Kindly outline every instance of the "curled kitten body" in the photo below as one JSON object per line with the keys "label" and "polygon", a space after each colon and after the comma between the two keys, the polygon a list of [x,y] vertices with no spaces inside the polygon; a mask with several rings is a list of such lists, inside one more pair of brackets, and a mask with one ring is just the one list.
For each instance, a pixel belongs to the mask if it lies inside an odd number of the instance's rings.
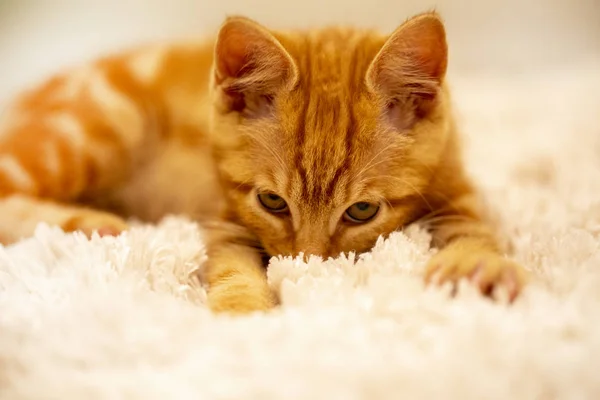
{"label": "curled kitten body", "polygon": [[[412,17],[388,36],[369,30],[333,28],[295,32],[272,31],[245,17],[230,17],[223,23],[215,42],[152,47],[110,57],[56,77],[18,98],[0,130],[0,212],[39,206],[36,212],[22,212],[20,237],[30,234],[35,221],[59,222],[70,230],[114,232],[127,228],[122,218],[81,207],[87,205],[154,222],[167,213],[184,213],[207,223],[209,260],[202,276],[209,286],[208,301],[214,311],[243,312],[269,309],[278,302],[266,283],[265,258],[272,255],[314,254],[324,257],[369,250],[380,235],[386,235],[414,221],[424,220],[441,250],[427,268],[426,280],[442,283],[470,279],[486,294],[503,285],[514,299],[526,280],[522,267],[503,258],[491,226],[484,222],[474,189],[462,166],[459,139],[446,83],[447,49],[444,26],[436,12]],[[5,238],[14,221],[0,217],[0,238]]]}

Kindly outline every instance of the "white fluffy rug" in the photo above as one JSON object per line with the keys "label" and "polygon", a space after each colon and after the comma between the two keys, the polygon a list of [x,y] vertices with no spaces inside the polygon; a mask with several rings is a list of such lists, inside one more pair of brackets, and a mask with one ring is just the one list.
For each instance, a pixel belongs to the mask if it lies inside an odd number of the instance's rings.
{"label": "white fluffy rug", "polygon": [[287,259],[272,261],[269,272],[271,284],[282,296],[283,306],[272,313],[236,318],[211,316],[204,305],[204,291],[187,280],[188,272],[201,267],[205,258],[201,231],[191,222],[171,217],[158,226],[136,228],[120,237],[87,239],[42,226],[35,237],[0,251],[0,399],[390,399],[600,399],[600,81],[600,64],[580,68],[511,78],[458,77],[452,82],[466,140],[468,166],[496,209],[502,229],[512,238],[516,258],[534,272],[536,279],[514,306],[491,303],[466,286],[457,299],[448,300],[447,290],[424,289],[419,273],[430,254],[428,235],[414,227],[378,243],[373,252],[357,260],[345,259],[304,263]]}

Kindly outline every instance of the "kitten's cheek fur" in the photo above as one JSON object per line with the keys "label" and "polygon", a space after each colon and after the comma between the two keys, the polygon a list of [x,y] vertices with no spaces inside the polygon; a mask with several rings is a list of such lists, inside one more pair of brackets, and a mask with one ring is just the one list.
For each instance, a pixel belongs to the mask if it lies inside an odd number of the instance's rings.
{"label": "kitten's cheek fur", "polygon": [[263,243],[263,247],[268,255],[272,257],[275,256],[290,256],[294,257],[295,255],[291,245],[286,242],[279,242],[275,242],[267,243]]}

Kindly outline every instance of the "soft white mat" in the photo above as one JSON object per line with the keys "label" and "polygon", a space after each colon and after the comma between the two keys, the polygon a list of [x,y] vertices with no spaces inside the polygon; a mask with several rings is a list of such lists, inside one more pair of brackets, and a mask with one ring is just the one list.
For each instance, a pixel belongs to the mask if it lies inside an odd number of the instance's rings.
{"label": "soft white mat", "polygon": [[306,264],[289,260],[273,260],[269,273],[272,285],[282,295],[283,307],[271,313],[241,318],[213,317],[203,305],[204,293],[200,287],[188,284],[187,273],[201,266],[205,258],[200,229],[181,218],[169,218],[156,227],[138,227],[120,237],[87,239],[42,226],[34,238],[0,251],[0,399],[8,399],[408,399],[600,399],[600,78],[600,64],[564,71],[505,79],[458,77],[454,80],[455,98],[467,141],[466,153],[469,167],[495,208],[503,230],[513,239],[516,257],[538,277],[513,307],[490,303],[467,288],[455,300],[449,300],[444,290],[425,289],[418,274],[430,255],[428,236],[415,226],[378,244],[372,253],[358,260],[312,261]]}

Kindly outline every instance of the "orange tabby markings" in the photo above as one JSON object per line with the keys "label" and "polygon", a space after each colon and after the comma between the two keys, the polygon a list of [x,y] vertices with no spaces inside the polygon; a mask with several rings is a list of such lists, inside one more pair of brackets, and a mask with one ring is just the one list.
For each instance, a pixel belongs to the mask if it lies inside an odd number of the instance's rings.
{"label": "orange tabby markings", "polygon": [[2,155],[0,158],[0,171],[4,179],[0,180],[0,195],[4,195],[13,191],[19,191],[25,193],[35,192],[36,185],[30,174],[26,171],[18,160],[14,156],[8,155]]}
{"label": "orange tabby markings", "polygon": [[0,141],[7,140],[11,133],[24,123],[26,119],[24,113],[14,108],[9,109],[3,113],[0,113]]}
{"label": "orange tabby markings", "polygon": [[103,75],[101,71],[97,71],[90,80],[89,85],[89,94],[92,102],[97,106],[99,111],[106,122],[110,124],[113,132],[118,133],[120,141],[130,148],[140,143],[143,137],[144,122],[139,108],[131,99],[111,85],[106,76]]}
{"label": "orange tabby markings", "polygon": [[65,111],[49,114],[44,121],[47,127],[62,136],[66,144],[73,146],[76,151],[81,151],[84,147],[87,140],[85,129],[74,115]]}
{"label": "orange tabby markings", "polygon": [[134,77],[145,84],[153,84],[161,71],[161,69],[168,54],[169,49],[163,46],[157,46],[155,47],[141,50],[133,54],[127,64]]}
{"label": "orange tabby markings", "polygon": [[110,163],[110,152],[104,149],[104,145],[96,143],[88,137],[88,133],[77,117],[73,114],[66,111],[60,111],[49,115],[44,119],[44,123],[48,130],[55,133],[59,142],[69,151],[71,156],[70,161],[63,158],[63,164],[70,164],[71,170],[69,174],[69,188],[65,190],[70,193],[79,192],[86,187],[85,164],[102,165]]}
{"label": "orange tabby markings", "polygon": [[[11,235],[18,224],[20,237],[32,233],[36,223],[42,220],[68,229],[111,234],[127,228],[120,216],[13,194],[25,193],[75,204],[84,201],[154,221],[171,212],[186,213],[205,222],[218,221],[219,229],[207,226],[209,260],[204,272],[210,306],[217,311],[245,312],[273,307],[277,301],[269,290],[264,271],[263,255],[310,253],[326,257],[349,251],[367,252],[378,238],[419,219],[430,228],[435,244],[442,248],[427,273],[452,283],[469,276],[485,294],[490,288],[505,285],[513,296],[521,290],[524,274],[520,266],[501,258],[496,238],[478,207],[474,188],[465,173],[460,154],[460,139],[453,116],[446,82],[447,48],[444,27],[436,12],[415,16],[388,35],[366,30],[330,28],[295,32],[272,31],[245,17],[227,18],[214,42],[149,47],[107,57],[53,78],[16,100],[11,119],[0,125],[0,236]],[[284,206],[275,210],[260,202],[257,194],[276,196]],[[350,210],[377,210],[361,220],[347,218]]]}
{"label": "orange tabby markings", "polygon": [[62,165],[61,158],[58,150],[57,149],[57,142],[46,142],[43,148],[43,163],[46,167],[46,169],[50,179],[55,179],[59,176]]}
{"label": "orange tabby markings", "polygon": [[91,77],[96,73],[97,68],[91,65],[87,65],[75,69],[65,76],[61,77],[57,83],[57,88],[51,92],[51,100],[57,102],[61,102],[76,101],[81,95],[84,90],[88,85]]}
{"label": "orange tabby markings", "polygon": [[[310,33],[273,32],[246,18],[234,16],[225,22],[219,34],[215,54],[213,131],[219,133],[215,143],[221,179],[229,190],[230,209],[227,218],[249,228],[268,254],[297,254],[305,251],[325,257],[352,250],[360,252],[369,250],[377,238],[413,221],[421,219],[430,226],[436,244],[443,247],[436,262],[445,262],[440,280],[454,282],[474,271],[475,259],[483,262],[478,283],[482,292],[506,280],[514,295],[521,287],[521,267],[502,260],[494,235],[478,210],[475,191],[464,172],[461,160],[459,137],[456,131],[445,81],[447,50],[444,27],[437,13],[426,13],[410,19],[387,37],[371,32],[336,29],[325,29]],[[379,209],[367,220],[349,224],[343,217],[354,204],[368,204]],[[257,192],[276,195],[286,205],[280,210],[271,210],[256,199]],[[210,268],[224,268],[212,260]],[[257,104],[267,110],[256,113]]]}

